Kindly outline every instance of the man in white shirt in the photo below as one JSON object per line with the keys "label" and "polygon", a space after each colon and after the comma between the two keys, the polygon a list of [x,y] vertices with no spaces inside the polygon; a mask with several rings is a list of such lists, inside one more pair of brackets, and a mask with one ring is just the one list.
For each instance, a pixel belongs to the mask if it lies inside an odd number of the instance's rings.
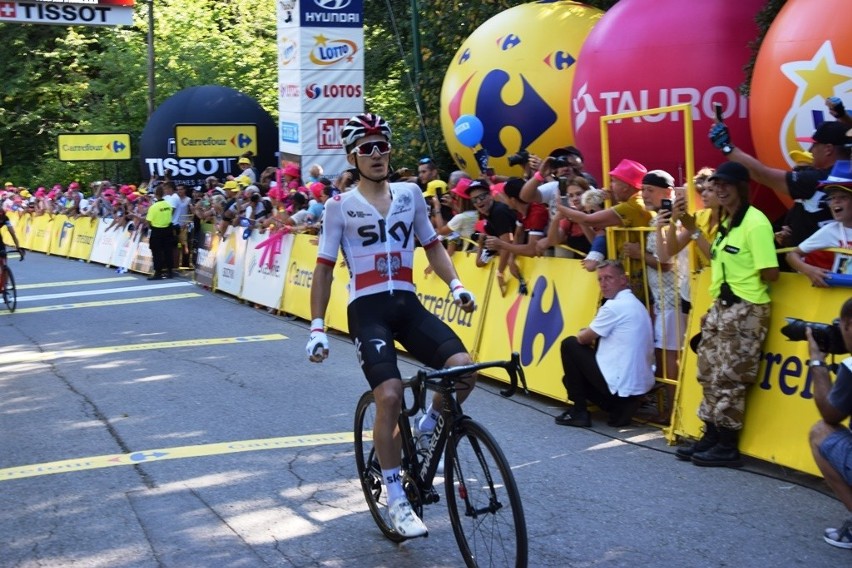
{"label": "man in white shirt", "polygon": [[[628,425],[642,398],[655,385],[652,365],[654,354],[653,330],[650,317],[645,306],[633,295],[623,265],[617,261],[604,261],[597,268],[598,281],[605,301],[588,327],[581,329],[577,335],[566,338],[560,345],[564,372],[563,383],[574,406],[554,419],[560,426],[591,427],[591,418],[587,406],[589,401],[610,413],[608,425],[618,427]],[[597,351],[593,345],[598,341]]]}

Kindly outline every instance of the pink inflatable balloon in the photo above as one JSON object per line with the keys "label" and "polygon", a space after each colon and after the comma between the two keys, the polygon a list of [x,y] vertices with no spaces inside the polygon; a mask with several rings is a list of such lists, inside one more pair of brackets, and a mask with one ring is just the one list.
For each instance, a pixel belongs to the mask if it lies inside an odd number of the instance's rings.
{"label": "pink inflatable balloon", "polygon": [[[719,165],[725,158],[709,141],[706,134],[715,120],[713,106],[717,101],[723,105],[724,117],[736,145],[753,154],[746,99],[738,92],[745,79],[743,68],[751,56],[748,45],[759,33],[753,18],[766,0],[720,0],[693,2],[678,0],[622,0],[606,13],[589,35],[581,50],[572,90],[572,118],[577,146],[583,151],[588,170],[601,180],[600,116],[686,103],[691,105],[694,124],[695,168]],[[609,126],[611,166],[623,158],[638,160],[649,169],[663,169],[671,173],[678,183],[686,183],[683,118],[675,112],[622,120]]]}

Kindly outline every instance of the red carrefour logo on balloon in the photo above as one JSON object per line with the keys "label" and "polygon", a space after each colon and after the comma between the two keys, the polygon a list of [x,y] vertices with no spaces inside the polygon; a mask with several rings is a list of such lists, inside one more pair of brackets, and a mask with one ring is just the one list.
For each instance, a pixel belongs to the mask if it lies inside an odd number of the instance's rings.
{"label": "red carrefour logo on balloon", "polygon": [[305,93],[308,99],[331,98],[358,98],[362,96],[363,88],[361,84],[332,84],[318,85],[316,82],[306,86]]}

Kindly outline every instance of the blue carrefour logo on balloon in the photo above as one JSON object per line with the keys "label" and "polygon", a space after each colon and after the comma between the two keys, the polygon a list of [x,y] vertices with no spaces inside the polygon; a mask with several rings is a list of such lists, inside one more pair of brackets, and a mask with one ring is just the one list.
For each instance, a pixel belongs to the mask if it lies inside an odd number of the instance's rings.
{"label": "blue carrefour logo on balloon", "polygon": [[500,132],[507,126],[515,128],[520,134],[521,138],[519,149],[527,148],[557,122],[557,114],[554,110],[535,89],[523,75],[519,76],[523,86],[520,100],[513,104],[507,104],[499,95],[510,79],[509,73],[502,70],[492,70],[484,78],[478,90],[475,115],[480,119],[484,126],[484,132],[481,143],[491,157],[500,157],[506,154],[506,149],[500,139]]}

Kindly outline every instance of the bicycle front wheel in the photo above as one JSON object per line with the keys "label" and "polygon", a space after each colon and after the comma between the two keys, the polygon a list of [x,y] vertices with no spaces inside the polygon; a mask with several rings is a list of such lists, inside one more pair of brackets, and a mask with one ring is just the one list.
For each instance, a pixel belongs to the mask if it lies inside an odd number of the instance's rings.
{"label": "bicycle front wheel", "polygon": [[389,539],[395,542],[401,542],[406,539],[392,527],[389,517],[386,488],[383,483],[381,468],[372,440],[372,433],[375,422],[376,404],[372,392],[366,392],[361,397],[356,408],[354,427],[354,441],[356,465],[359,479],[372,517],[384,535]]}
{"label": "bicycle front wheel", "polygon": [[507,567],[527,567],[528,547],[525,520],[521,500],[514,477],[506,459],[494,438],[484,427],[469,419],[464,419],[448,442],[445,472],[445,481],[448,511],[456,539],[467,566],[472,567],[496,566]]}
{"label": "bicycle front wheel", "polygon": [[3,300],[10,312],[15,312],[17,299],[15,282],[12,271],[7,266],[3,266],[2,271],[2,277],[5,284],[3,288]]}

